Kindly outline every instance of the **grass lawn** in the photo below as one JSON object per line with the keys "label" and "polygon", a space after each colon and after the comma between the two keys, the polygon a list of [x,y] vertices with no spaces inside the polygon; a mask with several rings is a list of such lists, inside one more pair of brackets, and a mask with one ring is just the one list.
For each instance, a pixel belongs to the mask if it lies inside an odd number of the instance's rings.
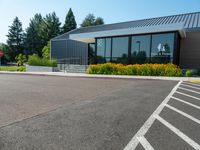
{"label": "grass lawn", "polygon": [[0,71],[16,71],[25,72],[26,70],[27,69],[23,66],[0,66]]}

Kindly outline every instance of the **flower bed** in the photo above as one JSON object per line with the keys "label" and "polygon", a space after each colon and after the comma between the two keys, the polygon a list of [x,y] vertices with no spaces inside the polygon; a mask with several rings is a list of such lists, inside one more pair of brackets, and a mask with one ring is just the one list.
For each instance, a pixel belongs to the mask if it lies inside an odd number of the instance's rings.
{"label": "flower bed", "polygon": [[127,65],[117,64],[108,63],[104,64],[90,65],[87,70],[87,73],[90,74],[98,74],[123,75],[132,75],[149,76],[175,76],[177,77],[182,76],[182,72],[180,68],[177,66],[173,64],[141,64]]}

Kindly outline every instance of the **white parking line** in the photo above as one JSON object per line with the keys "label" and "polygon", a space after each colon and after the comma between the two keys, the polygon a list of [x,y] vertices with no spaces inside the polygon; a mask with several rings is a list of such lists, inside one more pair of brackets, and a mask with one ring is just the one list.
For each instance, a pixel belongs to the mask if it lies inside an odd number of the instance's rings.
{"label": "white parking line", "polygon": [[200,84],[197,84],[193,82],[182,82],[185,84],[194,85],[195,86],[199,86],[200,88]]}
{"label": "white parking line", "polygon": [[177,91],[174,93],[177,93],[191,98],[198,100],[200,100],[200,98],[187,94]]}
{"label": "white parking line", "polygon": [[181,87],[178,88],[180,89],[191,92],[195,93],[200,94],[200,92],[199,92],[192,90]]}
{"label": "white parking line", "polygon": [[143,137],[139,137],[137,138],[138,140],[141,144],[145,150],[154,150],[154,149],[151,145],[146,139],[144,136]]}
{"label": "white parking line", "polygon": [[195,118],[192,116],[174,107],[167,104],[166,103],[166,107],[167,107],[172,110],[173,110],[178,113],[182,115],[195,122],[199,124],[200,124],[200,120]]}
{"label": "white parking line", "polygon": [[200,88],[194,86],[183,84],[180,85],[182,86],[189,87],[195,89],[200,90]]}
{"label": "white parking line", "polygon": [[157,116],[153,116],[158,120],[164,125],[167,127],[177,135],[183,140],[186,142],[196,150],[200,150],[200,145],[194,141],[178,129],[176,128],[172,125],[162,118],[160,116],[156,115]]}
{"label": "white parking line", "polygon": [[165,106],[165,104],[167,104],[171,97],[175,92],[179,86],[182,82],[181,80],[172,90],[170,93],[165,99],[158,107],[153,113],[147,120],[134,136],[124,149],[125,150],[134,150],[137,146],[139,143],[138,139],[136,138],[141,137],[143,137],[147,132],[154,122],[156,118],[153,116],[158,115],[159,115],[161,111],[162,111]]}
{"label": "white parking line", "polygon": [[200,110],[200,106],[195,105],[193,104],[180,99],[172,96],[171,98],[175,100],[186,104],[191,106]]}

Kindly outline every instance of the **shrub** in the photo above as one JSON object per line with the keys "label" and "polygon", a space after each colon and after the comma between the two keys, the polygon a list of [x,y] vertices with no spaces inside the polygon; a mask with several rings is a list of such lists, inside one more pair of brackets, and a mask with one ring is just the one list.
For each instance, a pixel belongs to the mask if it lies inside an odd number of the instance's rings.
{"label": "shrub", "polygon": [[26,56],[22,54],[20,54],[15,57],[18,67],[19,66],[23,66],[26,61]]}
{"label": "shrub", "polygon": [[90,65],[86,72],[89,74],[104,74],[123,75],[132,75],[151,76],[182,76],[182,72],[180,68],[177,66],[173,64],[141,64],[143,65],[138,64],[130,65],[114,64],[110,63],[108,63],[104,64]]}
{"label": "shrub", "polygon": [[40,58],[38,55],[34,54],[31,56],[29,56],[28,61],[28,65],[35,66],[43,66],[56,67],[57,65],[57,60],[51,60],[44,58]]}
{"label": "shrub", "polygon": [[17,69],[17,71],[22,72],[26,72],[26,67],[22,66],[19,66]]}
{"label": "shrub", "polygon": [[187,70],[185,74],[187,78],[188,77],[191,77],[192,75],[192,71],[191,70]]}
{"label": "shrub", "polygon": [[50,59],[50,43],[49,41],[47,45],[43,47],[42,52],[42,57],[46,59]]}

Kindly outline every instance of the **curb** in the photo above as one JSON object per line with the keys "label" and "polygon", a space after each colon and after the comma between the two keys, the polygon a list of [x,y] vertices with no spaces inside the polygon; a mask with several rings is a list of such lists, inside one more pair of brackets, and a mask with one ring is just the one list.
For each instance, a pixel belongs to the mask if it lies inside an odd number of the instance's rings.
{"label": "curb", "polygon": [[170,81],[168,80],[177,81],[187,81],[196,82],[200,82],[200,77],[170,77],[152,76],[133,76],[115,75],[92,75],[80,73],[70,73],[52,72],[14,72],[0,71],[0,74],[18,75],[28,75],[45,76],[53,76],[66,77],[70,77],[87,78],[91,78],[108,79],[118,79],[135,80],[163,80]]}

